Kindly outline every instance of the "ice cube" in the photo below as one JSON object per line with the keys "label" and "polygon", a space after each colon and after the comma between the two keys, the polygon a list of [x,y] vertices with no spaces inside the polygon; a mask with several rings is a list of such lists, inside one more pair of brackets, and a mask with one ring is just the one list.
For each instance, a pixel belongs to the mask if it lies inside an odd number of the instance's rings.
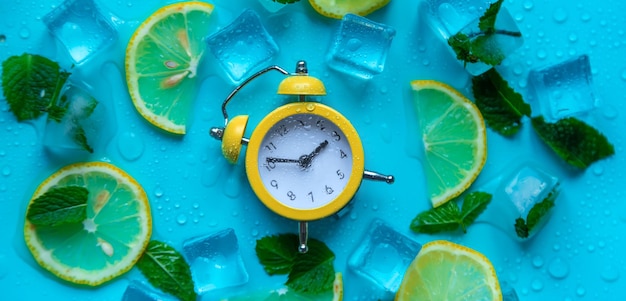
{"label": "ice cube", "polygon": [[111,21],[105,17],[94,0],[67,0],[43,17],[43,21],[52,34],[67,50],[72,60],[77,64],[83,63],[91,58],[96,53],[103,50],[116,41],[118,34]]}
{"label": "ice cube", "polygon": [[581,117],[596,107],[596,99],[594,95],[590,62],[588,55],[580,55],[580,56],[546,67],[530,71],[528,77],[529,88],[534,102],[538,104],[546,121],[553,122],[566,117],[575,116]]}
{"label": "ice cube", "polygon": [[493,199],[483,215],[478,219],[495,226],[499,228],[514,239],[522,241],[532,238],[549,220],[552,210],[548,211],[531,230],[526,237],[520,236],[516,230],[516,220],[521,217],[526,223],[528,214],[535,205],[547,199],[554,200],[558,194],[559,184],[558,178],[530,163],[524,163],[516,166],[497,180],[493,186]]}
{"label": "ice cube", "polygon": [[369,229],[363,236],[358,246],[350,256],[348,262],[348,267],[358,275],[372,282],[385,292],[389,296],[396,292],[400,285],[405,272],[410,264],[421,249],[421,245],[402,234],[396,231],[379,219],[375,219],[368,228]]}
{"label": "ice cube", "polygon": [[504,281],[500,281],[500,285],[503,298],[502,300],[505,301],[519,301],[516,291],[508,282]]}
{"label": "ice cube", "polygon": [[352,14],[347,14],[343,17],[338,30],[335,34],[326,59],[329,66],[333,69],[354,76],[365,79],[369,79],[383,71],[387,55],[392,41],[396,33],[395,29],[387,25],[374,22],[366,18]]}
{"label": "ice cube", "polygon": [[275,0],[258,0],[264,8],[268,11],[272,13],[274,13],[280,10],[290,4],[285,4],[278,2]]}
{"label": "ice cube", "polygon": [[43,145],[53,152],[59,155],[73,153],[78,150],[87,150],[85,145],[80,141],[81,137],[86,139],[86,143],[92,150],[100,150],[104,149],[114,134],[115,128],[113,119],[107,108],[106,102],[98,102],[90,93],[91,88],[85,84],[69,82],[63,89],[57,105],[66,107],[65,113],[60,121],[54,120],[49,113],[43,135]]}
{"label": "ice cube", "polygon": [[[442,39],[447,45],[449,39],[459,33],[466,34],[472,41],[479,37],[484,36],[478,26],[480,18],[495,0],[428,0],[422,2],[420,9],[420,16],[425,18],[426,22]],[[506,8],[502,7],[497,16],[495,25],[496,33],[485,38],[481,47],[488,48],[492,55],[495,53],[505,58],[522,46],[523,42],[520,31],[514,19]],[[488,71],[493,66],[480,62],[466,62],[459,60],[459,63],[463,65],[470,74],[476,76]],[[449,47],[451,55],[456,58],[456,54],[451,47]]]}
{"label": "ice cube", "polygon": [[243,285],[247,283],[249,278],[248,274],[239,251],[237,237],[233,229],[229,228],[213,234],[191,238],[183,243],[183,254],[190,266],[197,293],[202,294],[213,290]]}
{"label": "ice cube", "polygon": [[127,287],[122,297],[122,301],[174,301],[178,299],[160,292],[155,290],[139,281],[132,281]]}
{"label": "ice cube", "polygon": [[231,23],[220,31],[208,37],[207,42],[212,53],[218,60],[221,65],[233,82],[238,83],[247,75],[256,68],[269,61],[278,52],[279,48],[267,31],[263,25],[257,13],[249,9],[247,9]]}

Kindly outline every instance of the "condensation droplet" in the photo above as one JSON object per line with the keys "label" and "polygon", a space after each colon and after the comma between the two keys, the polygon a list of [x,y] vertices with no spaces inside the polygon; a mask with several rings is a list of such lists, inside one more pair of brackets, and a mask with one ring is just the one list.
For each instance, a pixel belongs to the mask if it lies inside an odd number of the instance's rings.
{"label": "condensation droplet", "polygon": [[585,12],[581,16],[581,21],[586,22],[590,21],[591,20],[591,16],[590,14]]}
{"label": "condensation droplet", "polygon": [[539,268],[543,266],[544,265],[544,261],[542,257],[540,256],[536,256],[532,258],[532,263],[535,268]]}
{"label": "condensation droplet", "polygon": [[586,291],[584,287],[581,286],[577,288],[576,291],[577,296],[581,297],[585,295],[586,293]]}
{"label": "condensation droplet", "polygon": [[161,187],[160,186],[156,186],[154,190],[154,193],[155,197],[159,198],[163,196],[164,194],[164,193]]}
{"label": "condensation droplet", "polygon": [[10,176],[11,174],[11,168],[8,166],[4,166],[2,169],[2,175],[6,177]]}
{"label": "condensation droplet", "polygon": [[569,41],[573,43],[577,42],[578,38],[576,34],[572,33],[569,36]]}
{"label": "condensation droplet", "polygon": [[550,276],[556,279],[562,279],[566,278],[569,274],[570,270],[569,264],[563,259],[560,257],[555,257],[549,264],[548,268],[548,272]]}
{"label": "condensation droplet", "polygon": [[19,35],[22,39],[28,39],[30,36],[30,31],[26,28],[25,27],[20,30]]}
{"label": "condensation droplet", "polygon": [[604,170],[605,169],[601,166],[599,165],[595,165],[593,169],[593,173],[597,176],[599,176],[603,174]]}
{"label": "condensation droplet", "polygon": [[605,267],[604,268],[601,273],[601,277],[604,281],[609,282],[613,282],[617,281],[620,277],[620,274],[618,269],[611,265]]}
{"label": "condensation droplet", "polygon": [[542,59],[542,60],[546,58],[547,56],[547,52],[543,49],[541,49],[537,51],[537,58]]}
{"label": "condensation droplet", "polygon": [[145,148],[143,139],[138,135],[132,132],[124,132],[119,136],[118,141],[118,150],[121,155],[125,159],[129,161],[133,161],[139,158],[143,153]]}
{"label": "condensation droplet", "polygon": [[183,225],[186,224],[187,220],[187,216],[185,214],[182,214],[178,215],[178,216],[176,220],[179,225]]}
{"label": "condensation droplet", "polygon": [[559,23],[563,23],[567,20],[568,16],[568,15],[567,11],[563,8],[557,8],[553,13],[553,18],[555,22]]}
{"label": "condensation droplet", "polygon": [[254,238],[255,237],[259,235],[259,231],[257,229],[253,229],[251,232],[251,234]]}
{"label": "condensation droplet", "polygon": [[0,34],[0,43],[2,43],[6,42],[6,35],[2,34]]}
{"label": "condensation droplet", "polygon": [[523,4],[523,8],[528,11],[532,10],[534,6],[534,3],[531,1],[525,1]]}
{"label": "condensation droplet", "polygon": [[532,282],[531,286],[534,291],[541,291],[543,288],[544,287],[543,282],[538,279],[536,279]]}

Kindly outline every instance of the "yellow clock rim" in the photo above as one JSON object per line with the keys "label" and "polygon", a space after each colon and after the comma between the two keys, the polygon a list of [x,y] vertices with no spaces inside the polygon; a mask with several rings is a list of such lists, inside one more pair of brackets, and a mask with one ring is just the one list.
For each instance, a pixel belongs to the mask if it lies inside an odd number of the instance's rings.
{"label": "yellow clock rim", "polygon": [[[364,152],[361,140],[357,132],[348,119],[337,111],[323,104],[312,102],[296,102],[279,107],[263,118],[254,130],[247,147],[245,164],[247,176],[252,189],[264,205],[277,214],[290,219],[301,221],[310,221],[324,218],[341,210],[355,195],[362,181],[364,170]],[[299,209],[285,205],[276,199],[263,184],[258,167],[258,154],[263,140],[270,129],[278,122],[290,116],[299,114],[310,114],[320,116],[334,123],[344,134],[351,148],[353,164],[351,173],[345,187],[334,200],[320,207],[309,209]]]}

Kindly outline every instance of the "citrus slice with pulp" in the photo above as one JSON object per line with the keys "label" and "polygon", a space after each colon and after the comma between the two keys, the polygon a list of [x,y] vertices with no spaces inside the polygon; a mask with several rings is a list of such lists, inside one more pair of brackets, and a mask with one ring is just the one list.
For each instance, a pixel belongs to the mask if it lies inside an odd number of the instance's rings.
{"label": "citrus slice with pulp", "polygon": [[312,7],[320,14],[331,18],[340,19],[345,15],[349,13],[364,16],[369,14],[388,4],[390,0],[345,0],[341,1],[333,0],[309,0]]}
{"label": "citrus slice with pulp", "polygon": [[417,110],[418,120],[424,147],[424,160],[423,164],[427,185],[427,191],[433,206],[437,207],[462,193],[471,185],[483,168],[487,155],[485,123],[479,110],[473,103],[453,88],[440,82],[429,80],[417,80],[411,82],[414,100]]}
{"label": "citrus slice with pulp", "polygon": [[498,301],[503,300],[499,284],[494,268],[488,259],[482,254],[472,249],[447,241],[440,240],[427,243],[422,248],[407,270],[395,298],[396,301],[413,300],[436,300],[459,301]]}
{"label": "citrus slice with pulp", "polygon": [[59,170],[42,182],[36,190],[29,204],[29,208],[37,198],[51,189],[72,186],[85,187],[88,192],[86,219],[81,222],[64,224],[53,226],[36,226],[26,219],[24,230],[25,241],[36,261],[44,268],[57,276],[70,282],[95,286],[107,281],[131,269],[143,253],[151,237],[151,213],[146,193],[138,183],[122,170],[110,164],[102,162],[90,162],[69,165]]}
{"label": "citrus slice with pulp", "polygon": [[278,301],[282,300],[297,301],[318,301],[322,300],[335,301],[343,301],[343,282],[342,273],[338,272],[335,275],[335,279],[333,283],[333,291],[316,295],[310,295],[300,294],[293,291],[286,287],[274,290],[266,291],[260,291],[243,296],[239,296],[223,299],[220,301]]}
{"label": "citrus slice with pulp", "polygon": [[181,2],[162,7],[145,20],[133,34],[127,47],[125,65],[127,86],[134,105],[141,115],[152,124],[166,131],[177,134],[184,134],[186,130],[186,124],[196,92],[196,76],[200,62],[207,48],[204,38],[209,35],[208,21],[213,10],[213,5],[202,2]]}

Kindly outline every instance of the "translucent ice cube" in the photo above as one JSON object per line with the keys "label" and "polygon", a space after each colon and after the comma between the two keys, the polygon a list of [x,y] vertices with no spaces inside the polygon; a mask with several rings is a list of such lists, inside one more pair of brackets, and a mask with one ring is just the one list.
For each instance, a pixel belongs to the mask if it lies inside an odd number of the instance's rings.
{"label": "translucent ice cube", "polygon": [[509,283],[505,281],[501,281],[500,284],[501,290],[503,297],[502,301],[519,301],[519,299],[515,290]]}
{"label": "translucent ice cube", "polygon": [[526,222],[529,213],[535,205],[547,199],[554,200],[558,194],[559,184],[558,178],[531,164],[526,163],[517,166],[499,179],[499,184],[494,185],[493,197],[492,201],[485,212],[485,216],[480,219],[496,226],[515,239],[522,240],[530,239],[542,228],[549,219],[552,210],[548,211],[548,214],[544,215],[530,231],[527,237],[523,237],[516,232],[516,219],[521,218]]}
{"label": "translucent ice cube", "polygon": [[327,57],[327,61],[330,67],[338,71],[361,78],[368,79],[383,71],[388,51],[396,32],[394,29],[384,24],[377,23],[353,14],[346,14],[343,18],[331,44]]}
{"label": "translucent ice cube", "polygon": [[588,55],[582,55],[563,62],[543,68],[532,70],[528,75],[529,88],[535,101],[540,106],[542,114],[548,121],[555,121],[562,118],[573,116],[582,116],[596,107],[596,101],[593,89],[590,63]]}
{"label": "translucent ice cube", "polygon": [[368,228],[369,229],[363,236],[358,246],[350,256],[348,263],[349,268],[359,275],[372,282],[389,294],[395,293],[399,287],[406,270],[421,248],[421,245],[417,243],[400,233],[391,228],[379,219],[375,219]]}
{"label": "translucent ice cube", "polygon": [[103,149],[112,137],[115,129],[111,114],[107,110],[106,103],[97,101],[89,92],[90,87],[84,84],[77,84],[69,82],[62,90],[61,96],[57,104],[66,108],[65,113],[60,121],[54,120],[50,114],[48,117],[43,136],[43,143],[45,147],[54,152],[62,155],[62,153],[72,153],[76,150],[99,150]]}
{"label": "translucent ice cube", "polygon": [[142,283],[138,281],[132,281],[128,286],[125,291],[122,297],[122,301],[173,301],[177,300],[177,299],[168,295],[161,293]]}
{"label": "translucent ice cube", "polygon": [[277,53],[279,49],[277,45],[264,27],[257,13],[249,9],[247,9],[230,24],[216,33],[208,37],[207,41],[210,49],[228,75],[235,83],[239,82],[254,69],[267,62]]}
{"label": "translucent ice cube", "polygon": [[212,290],[242,285],[248,282],[249,277],[240,254],[237,238],[233,229],[229,228],[213,234],[204,236],[196,237],[188,240],[183,243],[183,254],[190,266],[197,293],[202,294]]}
{"label": "translucent ice cube", "polygon": [[[480,18],[495,0],[427,0],[422,2],[420,9],[420,15],[425,19],[427,24],[437,33],[438,33],[446,44],[449,39],[459,33],[465,34],[472,40],[485,35],[480,34],[481,32],[478,26]],[[518,26],[506,8],[502,7],[497,16],[495,25],[494,27],[498,32],[483,39],[481,48],[487,48],[491,54],[495,54],[504,58],[509,55],[522,46],[523,40],[521,36],[513,35],[511,33],[520,33]],[[470,74],[475,76],[483,73],[493,67],[481,62],[464,62],[459,60]],[[450,46],[450,52],[452,56],[456,57],[456,55]]]}
{"label": "translucent ice cube", "polygon": [[43,17],[43,21],[48,29],[67,50],[71,58],[76,64],[80,64],[91,58],[95,53],[104,49],[113,43],[117,38],[117,32],[110,20],[106,18],[93,0],[66,0],[59,6]]}

